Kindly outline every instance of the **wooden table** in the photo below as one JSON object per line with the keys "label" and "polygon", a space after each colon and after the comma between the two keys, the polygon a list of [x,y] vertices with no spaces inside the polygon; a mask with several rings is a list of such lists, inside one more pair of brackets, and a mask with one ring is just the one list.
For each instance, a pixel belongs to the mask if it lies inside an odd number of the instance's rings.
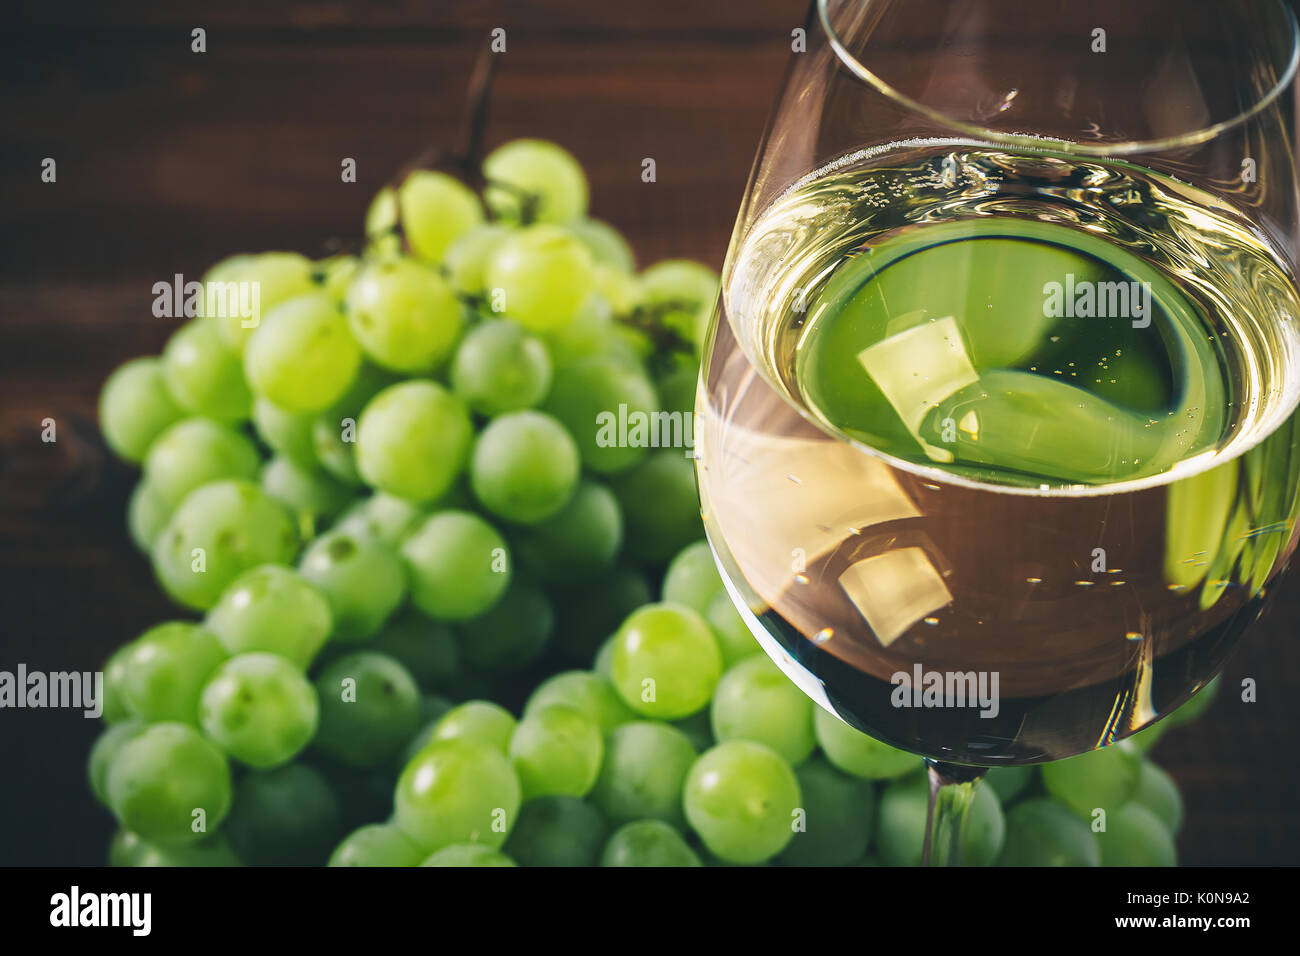
{"label": "wooden table", "polygon": [[[593,211],[626,231],[643,263],[684,255],[720,266],[752,157],[804,9],[800,0],[662,0],[634,5],[555,0],[543,3],[316,0],[272,5],[250,0],[210,4],[51,4],[19,0],[0,39],[0,114],[6,127],[0,165],[5,223],[0,260],[0,552],[0,668],[91,669],[122,642],[173,613],[127,540],[122,517],[133,473],[103,457],[94,422],[97,391],[106,374],[126,357],[158,351],[174,324],[151,315],[152,283],[179,273],[192,276],[232,252],[284,248],[319,255],[330,238],[355,238],[372,193],[409,155],[458,135],[469,68],[491,28],[508,31],[488,129],[489,145],[527,134],[555,139],[575,152],[589,172]],[[1185,863],[1295,863],[1300,845],[1300,815],[1296,808],[1300,657],[1295,638],[1300,586],[1291,583],[1227,669],[1227,690],[1206,720],[1170,736],[1155,753],[1182,785],[1189,814],[1180,842]],[[83,762],[95,725],[63,711],[0,712],[0,862],[96,864],[102,860],[111,820],[88,799]],[[1232,690],[1246,676],[1259,681],[1259,703],[1241,704]],[[40,421],[57,420],[58,443],[40,443]],[[357,160],[358,183],[339,181],[344,157]],[[207,53],[190,52],[193,27],[206,28]],[[39,180],[44,157],[57,159],[57,183]],[[656,160],[657,182],[641,182],[641,162]]]}

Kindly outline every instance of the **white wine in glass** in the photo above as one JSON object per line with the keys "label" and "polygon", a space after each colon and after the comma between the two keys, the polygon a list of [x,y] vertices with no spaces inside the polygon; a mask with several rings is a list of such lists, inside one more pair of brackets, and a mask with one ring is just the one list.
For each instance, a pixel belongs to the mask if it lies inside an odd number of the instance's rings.
{"label": "white wine in glass", "polygon": [[1054,760],[1111,744],[1173,710],[1214,677],[1294,552],[1300,479],[1300,298],[1294,278],[1296,187],[1289,106],[1296,61],[1295,24],[1286,6],[1268,3],[1138,5],[1044,5],[1022,24],[993,17],[991,2],[819,0],[810,16],[808,52],[796,53],[732,239],[697,407],[698,474],[706,527],[729,590],[764,648],[812,698],[859,730],[931,761],[933,786],[966,787],[943,831],[953,840],[979,768]]}

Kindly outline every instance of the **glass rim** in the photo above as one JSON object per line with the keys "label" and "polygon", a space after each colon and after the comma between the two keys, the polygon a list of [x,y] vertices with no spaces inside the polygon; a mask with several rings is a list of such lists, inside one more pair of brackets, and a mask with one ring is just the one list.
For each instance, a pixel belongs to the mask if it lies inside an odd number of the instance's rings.
{"label": "glass rim", "polygon": [[907,96],[866,66],[845,47],[832,23],[827,0],[815,0],[819,21],[837,58],[852,74],[907,110],[920,114],[949,129],[996,144],[1039,149],[1056,149],[1070,154],[1097,157],[1138,154],[1204,143],[1245,122],[1271,105],[1294,80],[1300,63],[1300,30],[1295,13],[1284,0],[1273,0],[1276,7],[1281,9],[1289,26],[1290,54],[1282,75],[1270,89],[1247,109],[1217,123],[1173,136],[1150,140],[1129,140],[1100,145],[1029,134],[1005,133],[956,119]]}

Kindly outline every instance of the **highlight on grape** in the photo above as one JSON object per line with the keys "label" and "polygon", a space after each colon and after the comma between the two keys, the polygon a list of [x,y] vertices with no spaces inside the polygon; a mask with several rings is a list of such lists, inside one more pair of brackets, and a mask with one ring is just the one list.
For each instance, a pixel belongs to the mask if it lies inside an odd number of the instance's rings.
{"label": "highlight on grape", "polygon": [[[142,469],[125,514],[126,529],[178,611],[109,655],[93,698],[106,726],[88,755],[88,786],[119,823],[107,857],[116,866],[492,866],[917,865],[921,856],[928,785],[921,759],[863,735],[812,703],[761,650],[726,591],[703,533],[690,449],[699,361],[718,294],[718,275],[702,264],[673,259],[641,269],[621,232],[588,212],[588,181],[577,159],[557,144],[531,138],[503,144],[481,160],[482,192],[443,170],[417,169],[377,191],[359,248],[316,260],[288,251],[236,254],[209,269],[202,289],[256,289],[261,321],[204,313],[181,277],[157,294],[186,319],[158,357],[135,358],[111,373],[100,395],[100,426],[111,450]],[[1204,690],[1183,710],[1121,744],[1056,765],[992,770],[973,807],[963,858],[974,864],[1171,865],[1183,809],[1176,786],[1144,753],[1167,728],[1210,701]],[[1091,812],[1101,807],[1123,839],[1093,831]]]}

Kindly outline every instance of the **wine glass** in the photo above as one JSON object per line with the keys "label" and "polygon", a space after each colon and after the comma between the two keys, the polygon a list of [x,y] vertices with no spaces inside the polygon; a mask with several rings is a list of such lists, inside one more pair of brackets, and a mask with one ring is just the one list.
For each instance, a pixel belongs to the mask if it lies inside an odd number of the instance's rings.
{"label": "wine glass", "polygon": [[727,256],[697,403],[697,470],[707,533],[731,597],[766,651],[817,704],[874,738],[926,757],[932,783],[926,858],[954,862],[973,790],[986,768],[1053,760],[1097,749],[1132,734],[1176,708],[1214,677],[1294,552],[1300,480],[1300,300],[1295,281],[1297,198],[1292,106],[1298,35],[1290,8],[1272,0],[1035,3],[1025,16],[996,0],[814,0],[752,173]]}

